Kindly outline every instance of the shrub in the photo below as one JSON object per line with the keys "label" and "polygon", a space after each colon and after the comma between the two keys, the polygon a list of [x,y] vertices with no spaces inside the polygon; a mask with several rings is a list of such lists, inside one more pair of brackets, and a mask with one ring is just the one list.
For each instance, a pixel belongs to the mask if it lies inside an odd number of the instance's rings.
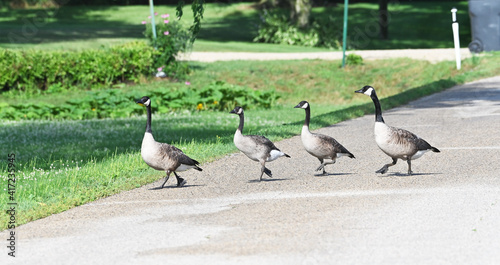
{"label": "shrub", "polygon": [[4,91],[15,89],[20,90],[45,90],[51,87],[68,88],[75,86],[87,87],[98,85],[109,85],[121,82],[132,81],[137,82],[141,76],[152,74],[150,70],[153,65],[153,56],[156,52],[144,42],[133,42],[109,48],[94,50],[86,50],[79,52],[51,51],[44,51],[32,50],[24,51],[0,49],[0,89]]}
{"label": "shrub", "polygon": [[346,64],[349,65],[362,65],[363,63],[363,58],[359,55],[353,53],[346,55]]}
{"label": "shrub", "polygon": [[279,97],[274,90],[263,91],[259,90],[255,90],[248,88],[225,83],[221,81],[217,81],[203,88],[197,92],[199,98],[197,108],[223,111],[230,111],[236,106],[240,106],[246,109],[251,109],[256,107],[261,108],[269,108],[273,105]]}
{"label": "shrub", "polygon": [[254,38],[253,42],[259,42],[283,44],[303,46],[314,47],[325,47],[333,49],[341,49],[341,43],[342,29],[339,22],[331,16],[324,18],[317,18],[312,20],[309,28],[303,29],[299,28],[290,21],[289,17],[284,14],[277,12],[269,12],[265,11],[261,17],[262,22],[259,26],[258,35]]}
{"label": "shrub", "polygon": [[259,108],[270,108],[279,97],[274,90],[266,91],[259,91],[218,81],[200,89],[193,89],[187,86],[175,89],[162,88],[147,92],[134,91],[126,93],[119,89],[112,89],[92,91],[88,91],[84,97],[75,98],[58,105],[43,103],[18,104],[0,103],[0,120],[61,119],[71,119],[75,120],[99,118],[117,118],[143,114],[145,109],[135,104],[135,100],[147,94],[154,102],[153,112],[160,113],[166,113],[180,109],[187,109],[193,111],[220,110],[228,111],[238,105],[246,109]]}
{"label": "shrub", "polygon": [[180,52],[186,51],[191,45],[190,39],[192,35],[176,20],[170,20],[170,14],[164,14],[160,16],[156,15],[155,20],[159,20],[155,27],[157,36],[155,40],[152,29],[152,24],[149,20],[141,22],[147,26],[144,34],[148,39],[151,46],[155,48],[158,52],[154,57],[154,67],[161,71],[165,72],[169,76],[182,76],[187,72],[188,68],[183,66],[180,62],[176,61],[175,56]]}

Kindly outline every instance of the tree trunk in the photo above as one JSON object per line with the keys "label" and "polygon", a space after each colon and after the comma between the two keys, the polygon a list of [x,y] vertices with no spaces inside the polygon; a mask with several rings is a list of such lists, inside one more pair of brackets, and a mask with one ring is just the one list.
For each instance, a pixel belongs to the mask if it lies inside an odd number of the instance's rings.
{"label": "tree trunk", "polygon": [[389,21],[388,4],[388,0],[379,0],[379,16],[380,34],[380,38],[384,40],[388,40],[388,25]]}
{"label": "tree trunk", "polygon": [[291,7],[291,13],[290,15],[291,21],[301,28],[307,28],[309,25],[309,19],[312,6],[311,1],[312,0],[289,0]]}

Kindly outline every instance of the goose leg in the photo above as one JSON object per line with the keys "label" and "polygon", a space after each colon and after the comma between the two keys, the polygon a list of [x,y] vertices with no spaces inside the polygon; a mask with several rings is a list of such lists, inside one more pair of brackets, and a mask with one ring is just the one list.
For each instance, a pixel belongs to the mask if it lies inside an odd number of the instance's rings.
{"label": "goose leg", "polygon": [[325,169],[324,168],[325,164],[323,164],[324,160],[322,158],[318,158],[319,162],[320,160],[320,165],[316,170],[316,171],[323,170],[323,173],[321,174],[325,175],[326,173]]}
{"label": "goose leg", "polygon": [[323,171],[323,175],[327,174],[326,173],[325,168],[323,168],[327,165],[331,164],[335,164],[336,160],[332,160],[331,162],[323,162],[323,159],[319,159],[321,163],[321,165],[315,170],[318,171],[322,169]]}
{"label": "goose leg", "polygon": [[384,165],[381,169],[377,170],[376,173],[380,173],[383,174],[387,172],[389,167],[392,166],[394,166],[397,162],[397,158],[392,158],[393,160],[393,162],[389,164]]}
{"label": "goose leg", "polygon": [[270,170],[267,168],[265,168],[264,171],[265,174],[267,175],[271,178],[272,178],[272,174],[271,170]]}
{"label": "goose leg", "polygon": [[185,185],[186,181],[182,178],[179,177],[175,171],[174,172],[175,177],[176,175],[177,183],[177,187],[181,187]]}
{"label": "goose leg", "polygon": [[413,171],[412,173],[411,166],[411,159],[409,159],[407,160],[408,166],[408,175],[412,175]]}
{"label": "goose leg", "polygon": [[165,180],[161,186],[160,188],[163,189],[164,187],[164,186],[168,180],[169,178],[169,176],[171,172],[169,171],[167,171],[167,176],[166,174]]}
{"label": "goose leg", "polygon": [[260,182],[262,179],[262,177],[264,173],[270,177],[271,179],[272,177],[272,173],[269,169],[265,167],[265,161],[260,161],[261,165],[261,169]]}

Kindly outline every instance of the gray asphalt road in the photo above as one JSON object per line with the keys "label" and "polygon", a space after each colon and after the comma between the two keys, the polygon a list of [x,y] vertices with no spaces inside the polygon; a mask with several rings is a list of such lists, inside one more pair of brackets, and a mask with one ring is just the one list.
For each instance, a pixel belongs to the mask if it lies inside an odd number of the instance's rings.
{"label": "gray asphalt road", "polygon": [[[374,172],[390,160],[376,146],[373,136],[374,115],[343,122],[318,131],[334,137],[355,155],[356,159],[341,158],[335,165],[327,166],[328,176],[314,176],[318,161],[305,152],[298,136],[275,144],[293,157],[268,163],[275,179],[256,182],[260,172],[259,165],[240,154],[235,154],[203,166],[204,172],[189,171],[182,174],[189,184],[182,188],[149,189],[160,185],[161,181],[27,224],[16,229],[18,250],[16,259],[8,258],[4,246],[0,256],[1,264],[65,264],[500,264],[500,76],[456,87],[413,102],[405,106],[384,112],[385,121],[389,124],[410,130],[440,149],[442,153],[428,153],[411,164],[415,175],[406,176],[407,164],[401,161],[384,176]],[[7,236],[5,230],[0,235],[5,246]],[[292,109],[299,117],[304,115],[302,110]]]}

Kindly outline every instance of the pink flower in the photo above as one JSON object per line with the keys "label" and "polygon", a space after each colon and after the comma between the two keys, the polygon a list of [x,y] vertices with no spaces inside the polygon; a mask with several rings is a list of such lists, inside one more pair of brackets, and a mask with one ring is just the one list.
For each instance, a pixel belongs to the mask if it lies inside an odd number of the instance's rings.
{"label": "pink flower", "polygon": [[151,16],[148,16],[148,19],[151,19]]}
{"label": "pink flower", "polygon": [[164,23],[167,24],[169,23],[169,20],[164,20]]}
{"label": "pink flower", "polygon": [[158,70],[156,71],[160,72],[164,69],[161,67],[160,67],[156,69]]}
{"label": "pink flower", "polygon": [[144,24],[148,23],[145,21],[140,22],[143,24]]}
{"label": "pink flower", "polygon": [[162,18],[166,18],[169,17],[169,14],[165,14],[161,15]]}
{"label": "pink flower", "polygon": [[165,31],[164,34],[165,35],[169,35],[169,31]]}
{"label": "pink flower", "polygon": [[188,80],[187,82],[186,80],[185,85],[191,85],[191,84]]}
{"label": "pink flower", "polygon": [[156,12],[153,14],[156,16],[159,14]]}

